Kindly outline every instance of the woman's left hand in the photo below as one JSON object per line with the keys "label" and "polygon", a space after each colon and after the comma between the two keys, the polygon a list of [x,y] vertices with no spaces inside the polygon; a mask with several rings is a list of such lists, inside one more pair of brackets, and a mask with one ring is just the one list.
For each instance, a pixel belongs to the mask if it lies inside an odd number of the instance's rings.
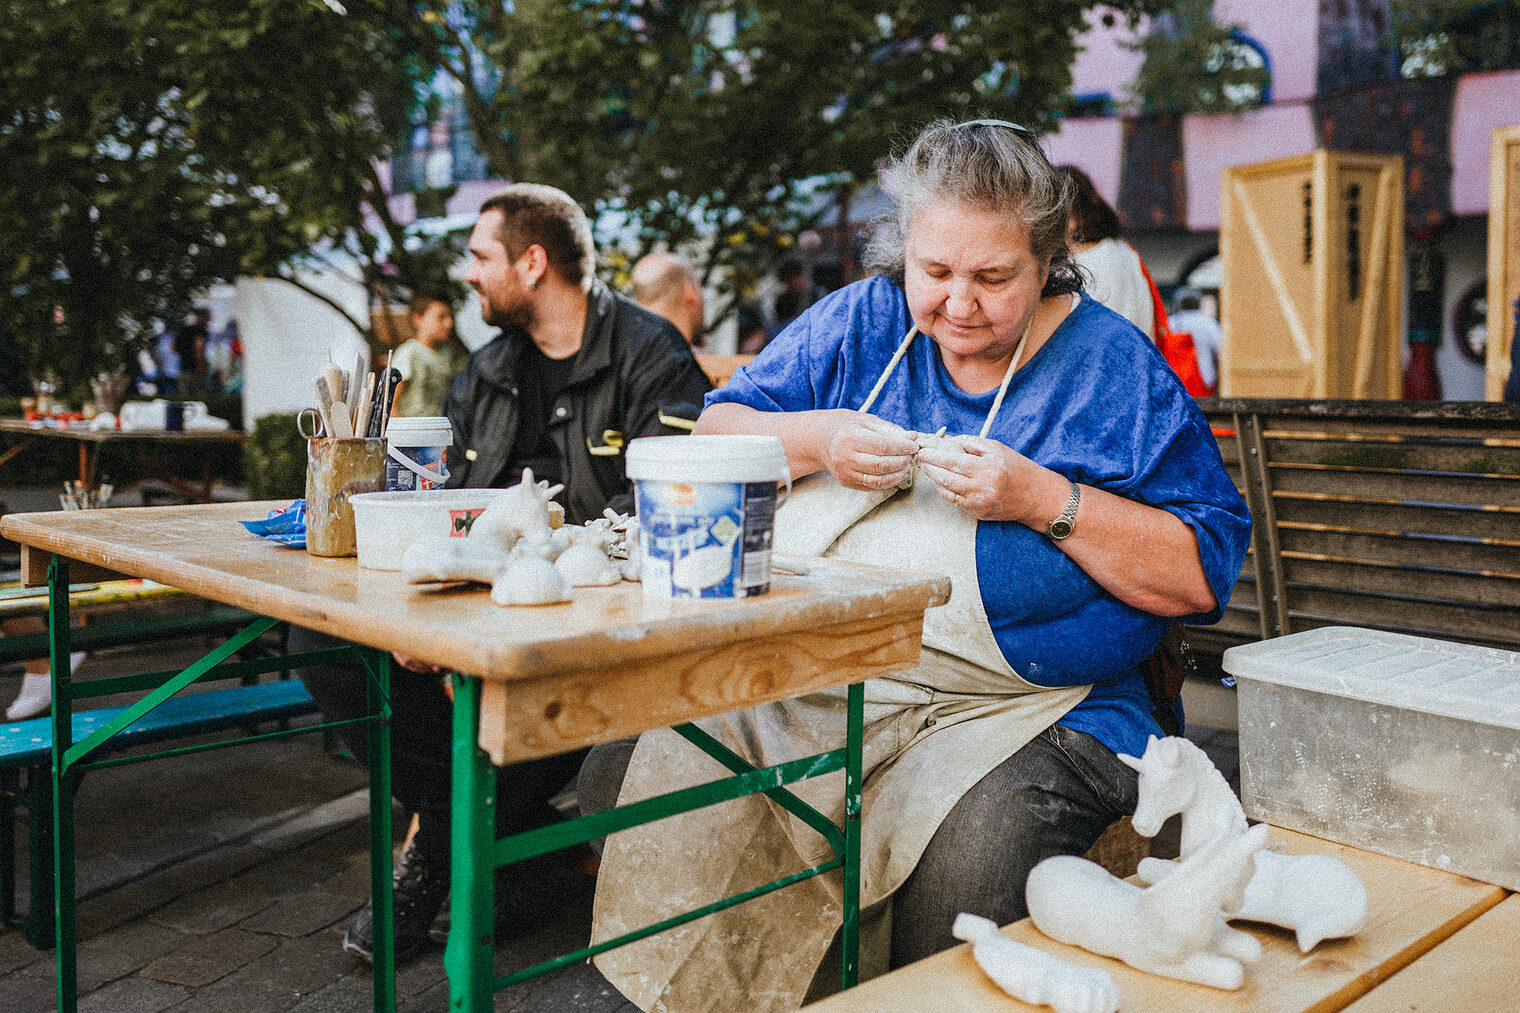
{"label": "woman's left hand", "polygon": [[942,497],[980,520],[1019,520],[1018,493],[1026,484],[1016,478],[1025,468],[1034,467],[1033,463],[1007,446],[993,440],[970,436],[958,436],[953,439],[965,452],[960,452],[949,447],[925,448],[918,453],[917,460],[925,475],[935,482]]}

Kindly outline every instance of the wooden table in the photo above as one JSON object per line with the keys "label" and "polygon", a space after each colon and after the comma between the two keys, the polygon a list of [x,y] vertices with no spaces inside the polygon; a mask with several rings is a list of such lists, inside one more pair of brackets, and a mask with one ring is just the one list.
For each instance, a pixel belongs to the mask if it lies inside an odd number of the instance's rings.
{"label": "wooden table", "polygon": [[[1001,929],[1009,937],[1078,964],[1106,969],[1122,992],[1121,1009],[1161,1013],[1325,1013],[1342,1010],[1369,1013],[1446,1010],[1456,1013],[1520,1009],[1520,954],[1514,943],[1520,928],[1520,901],[1499,887],[1274,827],[1271,838],[1291,854],[1325,854],[1341,859],[1354,869],[1368,890],[1370,905],[1366,928],[1352,939],[1323,941],[1306,955],[1299,952],[1291,932],[1270,926],[1235,923],[1263,942],[1263,959],[1247,968],[1243,988],[1232,992],[1145,974],[1117,961],[1049,940],[1027,919]],[[806,1013],[892,1013],[932,1009],[937,1013],[1011,1013],[1042,1010],[1010,998],[985,978],[965,943],[807,1007]]]}
{"label": "wooden table", "polygon": [[23,580],[41,581],[53,555],[165,583],[202,597],[333,634],[382,651],[398,650],[473,678],[455,677],[453,902],[446,964],[450,973],[452,1010],[489,1011],[493,989],[519,976],[492,981],[493,867],[706,803],[670,796],[585,819],[495,842],[490,758],[505,762],[552,754],[746,706],[849,683],[852,709],[846,748],[822,755],[833,764],[783,776],[730,763],[737,776],[716,784],[732,796],[763,790],[783,796],[780,782],[844,768],[848,813],[840,858],[818,869],[843,868],[848,909],[858,869],[861,681],[917,663],[924,609],[948,600],[948,578],[821,560],[804,576],[777,575],[769,595],[748,600],[646,601],[638,585],[578,589],[574,603],[510,610],[491,604],[484,589],[424,590],[407,585],[399,574],[358,569],[354,559],[322,559],[248,535],[236,521],[262,518],[279,503],[228,504],[15,515],[0,518],[0,533],[23,545]]}
{"label": "wooden table", "polygon": [[38,438],[62,438],[78,442],[78,480],[84,489],[94,489],[98,469],[99,449],[105,443],[120,443],[130,445],[139,458],[155,470],[153,477],[190,499],[205,503],[212,501],[211,456],[204,455],[201,480],[198,487],[175,474],[147,448],[151,446],[203,446],[219,444],[242,445],[248,440],[245,433],[231,430],[139,431],[93,430],[81,427],[63,427],[38,425],[22,420],[0,418],[0,433],[13,433],[24,437],[22,441],[0,454],[0,465],[4,465]]}

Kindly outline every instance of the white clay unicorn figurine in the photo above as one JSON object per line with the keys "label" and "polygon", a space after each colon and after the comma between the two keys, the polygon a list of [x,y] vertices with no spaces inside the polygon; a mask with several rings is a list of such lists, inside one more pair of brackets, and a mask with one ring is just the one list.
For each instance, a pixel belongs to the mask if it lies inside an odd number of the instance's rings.
{"label": "white clay unicorn figurine", "polygon": [[1268,842],[1268,827],[1262,824],[1240,834],[1222,834],[1182,861],[1167,880],[1144,889],[1114,877],[1094,862],[1065,854],[1045,859],[1030,872],[1026,887],[1026,902],[1033,924],[1051,938],[1111,957],[1145,972],[1224,989],[1238,989],[1244,981],[1244,965],[1260,958],[1261,948],[1255,937],[1228,927],[1220,916],[1223,909],[1237,904],[1252,873],[1252,856]]}
{"label": "white clay unicorn figurine", "polygon": [[[1323,939],[1351,936],[1363,928],[1368,910],[1368,895],[1358,876],[1344,863],[1328,856],[1282,854],[1266,849],[1255,854],[1255,873],[1239,906],[1225,909],[1228,918],[1269,923],[1294,930],[1300,951],[1306,953]],[[1151,737],[1143,758],[1121,755],[1119,759],[1139,772],[1139,803],[1131,824],[1140,835],[1152,838],[1171,814],[1182,813],[1180,854],[1184,859],[1221,833],[1243,833],[1247,823],[1242,807],[1222,775],[1199,747],[1183,737]],[[1162,859],[1142,859],[1137,873],[1146,883],[1157,883],[1176,873],[1177,865]]]}
{"label": "white clay unicorn figurine", "polygon": [[973,944],[973,957],[990,979],[1009,995],[1031,1005],[1048,1005],[1057,1013],[1117,1013],[1121,999],[1121,992],[1105,970],[1076,965],[1002,935],[993,920],[962,912],[952,924],[952,935]]}

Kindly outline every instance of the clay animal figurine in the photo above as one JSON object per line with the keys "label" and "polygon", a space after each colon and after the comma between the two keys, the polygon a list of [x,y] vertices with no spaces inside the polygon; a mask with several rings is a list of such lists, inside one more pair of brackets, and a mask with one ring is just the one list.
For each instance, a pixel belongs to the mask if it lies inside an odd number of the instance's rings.
{"label": "clay animal figurine", "polygon": [[409,545],[402,558],[402,575],[410,584],[443,581],[472,581],[493,584],[510,563],[511,555],[490,543],[476,543],[471,539],[437,535],[420,537]]}
{"label": "clay animal figurine", "polygon": [[550,499],[564,487],[535,481],[531,468],[525,468],[520,482],[495,499],[475,520],[470,530],[470,539],[478,548],[484,543],[493,543],[503,551],[511,551],[522,538],[534,544],[544,544],[550,540],[552,531]]}
{"label": "clay animal figurine", "polygon": [[609,559],[605,552],[594,544],[583,543],[571,545],[558,555],[553,563],[567,583],[575,587],[594,586],[611,586],[619,583],[622,578],[618,565]]}
{"label": "clay animal figurine", "polygon": [[554,564],[533,553],[523,553],[514,557],[509,565],[493,584],[491,595],[492,602],[499,605],[532,605],[553,604],[572,600],[573,589]]}
{"label": "clay animal figurine", "polygon": [[953,922],[952,935],[973,944],[973,958],[993,982],[1012,997],[1028,1004],[1050,1006],[1058,1013],[1117,1013],[1122,995],[1111,976],[1103,969],[1082,967],[1015,941],[1000,933],[992,920],[961,912]]}
{"label": "clay animal figurine", "polygon": [[1144,972],[1229,990],[1238,989],[1244,981],[1244,964],[1260,959],[1260,945],[1251,935],[1229,928],[1220,917],[1222,909],[1238,904],[1252,870],[1251,856],[1267,843],[1268,829],[1263,823],[1241,834],[1222,834],[1182,861],[1173,876],[1145,890],[1115,877],[1095,863],[1075,856],[1060,855],[1045,859],[1029,873],[1025,900],[1033,923],[1050,938],[1118,959]]}
{"label": "clay animal figurine", "polygon": [[[1348,865],[1332,857],[1315,855],[1285,855],[1272,850],[1259,851],[1254,858],[1255,873],[1239,906],[1226,910],[1227,918],[1269,923],[1294,930],[1300,951],[1306,953],[1324,939],[1355,935],[1365,924],[1369,902],[1365,887]],[[1142,758],[1120,755],[1120,759],[1140,773],[1139,803],[1131,824],[1140,835],[1153,838],[1167,817],[1182,813],[1181,855],[1185,858],[1219,833],[1242,833],[1248,822],[1237,797],[1207,755],[1189,740],[1179,737],[1151,737]],[[1176,863],[1146,857],[1141,861],[1137,875],[1147,883],[1158,883],[1175,872]]]}

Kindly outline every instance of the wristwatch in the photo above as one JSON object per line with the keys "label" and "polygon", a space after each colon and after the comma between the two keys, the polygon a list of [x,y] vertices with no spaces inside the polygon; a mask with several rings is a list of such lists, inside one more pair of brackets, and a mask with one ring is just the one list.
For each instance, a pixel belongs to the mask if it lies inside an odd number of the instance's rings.
{"label": "wristwatch", "polygon": [[1074,532],[1076,515],[1080,502],[1081,495],[1079,485],[1073,481],[1070,485],[1071,489],[1070,497],[1063,512],[1048,525],[1048,534],[1051,539],[1059,541],[1068,537]]}

